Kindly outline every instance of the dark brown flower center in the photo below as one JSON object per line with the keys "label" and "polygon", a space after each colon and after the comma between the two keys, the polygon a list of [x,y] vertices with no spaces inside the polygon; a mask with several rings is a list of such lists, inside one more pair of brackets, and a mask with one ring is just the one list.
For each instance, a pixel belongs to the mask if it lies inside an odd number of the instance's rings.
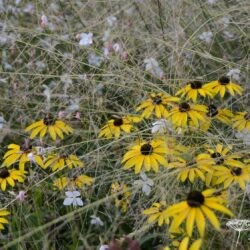
{"label": "dark brown flower center", "polygon": [[221,85],[226,85],[230,83],[230,79],[228,77],[224,76],[223,76],[219,78],[218,81]]}
{"label": "dark brown flower center", "polygon": [[54,125],[56,120],[54,118],[51,114],[48,114],[48,116],[47,114],[43,120],[43,123],[47,126]]}
{"label": "dark brown flower center", "polygon": [[122,200],[123,198],[123,194],[119,194],[117,197],[118,200]]}
{"label": "dark brown flower center", "polygon": [[246,113],[244,116],[245,121],[246,120],[250,120],[250,113]]}
{"label": "dark brown flower center", "polygon": [[0,178],[6,179],[6,178],[10,176],[10,174],[6,167],[2,168],[0,170]]}
{"label": "dark brown flower center", "polygon": [[212,155],[211,153],[211,157],[214,158],[217,165],[220,165],[224,163],[224,159],[222,158],[220,153],[216,152],[215,151]]}
{"label": "dark brown flower center", "polygon": [[180,103],[179,106],[179,111],[182,112],[188,112],[190,109],[190,105],[188,103],[184,102],[182,103]]}
{"label": "dark brown flower center", "polygon": [[212,104],[208,106],[208,110],[207,115],[209,117],[213,117],[217,115],[218,113],[217,107],[214,105]]}
{"label": "dark brown flower center", "polygon": [[158,96],[153,97],[153,103],[157,105],[161,104],[162,102],[162,98],[161,97],[157,95]]}
{"label": "dark brown flower center", "polygon": [[200,191],[193,191],[189,193],[187,198],[187,202],[190,207],[201,207],[199,206],[203,205],[204,201],[205,201],[205,197],[203,195]]}
{"label": "dark brown flower center", "polygon": [[200,89],[202,86],[202,82],[200,81],[195,80],[195,81],[190,82],[191,88],[194,89]]}
{"label": "dark brown flower center", "polygon": [[123,119],[121,118],[115,118],[113,123],[115,127],[116,126],[120,126],[123,125]]}
{"label": "dark brown flower center", "polygon": [[148,143],[142,145],[140,150],[141,152],[141,154],[145,155],[149,155],[153,153],[153,147]]}
{"label": "dark brown flower center", "polygon": [[235,176],[240,176],[242,173],[242,169],[237,167],[235,167],[231,170],[231,174]]}

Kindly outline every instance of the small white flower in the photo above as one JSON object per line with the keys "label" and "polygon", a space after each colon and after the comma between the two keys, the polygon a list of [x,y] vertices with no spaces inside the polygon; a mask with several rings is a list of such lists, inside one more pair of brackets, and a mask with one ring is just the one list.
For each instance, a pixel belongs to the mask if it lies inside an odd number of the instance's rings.
{"label": "small white flower", "polygon": [[153,134],[157,133],[162,134],[166,132],[167,131],[171,131],[171,132],[173,131],[171,123],[167,120],[163,119],[161,119],[157,120],[157,121],[153,123],[153,128],[152,126],[151,133]]}
{"label": "small white flower", "polygon": [[79,44],[80,46],[84,46],[86,47],[93,44],[93,33],[80,33],[82,34],[78,34],[77,37],[78,38],[80,39]]}
{"label": "small white flower", "polygon": [[98,217],[94,215],[89,216],[91,217],[90,224],[96,225],[99,226],[103,226],[104,224],[102,220]]}
{"label": "small white flower", "polygon": [[231,69],[227,74],[227,76],[232,78],[238,81],[239,79],[240,81],[240,70],[238,69]]}
{"label": "small white flower", "polygon": [[107,23],[109,27],[115,26],[117,23],[117,18],[116,17],[111,15],[112,16],[108,16],[106,20],[107,20]]}
{"label": "small white flower", "polygon": [[78,196],[80,196],[80,192],[78,191],[66,191],[65,194],[67,196],[64,200],[63,205],[67,206],[71,205],[76,206],[83,206],[83,203],[82,199]]}
{"label": "small white flower", "polygon": [[107,245],[101,245],[99,249],[100,250],[109,250],[109,246]]}
{"label": "small white flower", "polygon": [[88,57],[88,63],[93,66],[98,67],[100,67],[102,62],[103,62],[104,58],[100,56],[94,55],[96,54],[91,53]]}
{"label": "small white flower", "polygon": [[153,180],[147,177],[145,173],[142,173],[140,174],[141,180],[136,180],[134,183],[134,185],[138,185],[142,187],[143,194],[144,192],[147,197],[150,193],[151,191],[151,188],[154,184]]}
{"label": "small white flower", "polygon": [[16,194],[16,198],[19,202],[23,202],[27,196],[25,191],[21,190],[21,192],[20,190],[17,196]]}
{"label": "small white flower", "polygon": [[31,152],[27,154],[27,156],[30,161],[35,163],[36,162],[35,159],[34,154]]}
{"label": "small white flower", "polygon": [[250,132],[247,130],[243,130],[243,131],[235,133],[235,137],[244,141],[242,142],[246,145],[250,145]]}
{"label": "small white flower", "polygon": [[209,44],[211,42],[213,35],[214,34],[210,31],[206,32],[204,32],[200,35],[197,37],[201,40],[204,41],[204,42]]}
{"label": "small white flower", "polygon": [[229,18],[225,16],[225,17],[220,18],[217,22],[218,25],[225,29],[226,28],[229,26],[230,20]]}
{"label": "small white flower", "polygon": [[223,35],[226,40],[230,40],[234,39],[235,35],[234,37],[234,34],[228,31],[224,30],[223,33]]}
{"label": "small white flower", "polygon": [[4,125],[5,121],[6,122],[3,116],[1,114],[0,116],[0,130],[3,129]]}
{"label": "small white flower", "polygon": [[42,15],[40,18],[39,23],[42,28],[46,28],[48,25],[49,24],[48,19],[46,15]]}
{"label": "small white flower", "polygon": [[164,76],[164,72],[163,71],[160,67],[157,61],[153,58],[148,58],[144,60],[145,66],[146,71],[147,71],[156,77],[162,78]]}
{"label": "small white flower", "polygon": [[212,5],[216,3],[218,1],[216,0],[207,0],[207,3]]}
{"label": "small white flower", "polygon": [[250,229],[250,220],[242,219],[232,219],[234,220],[230,220],[225,224],[229,227],[239,232],[244,231],[246,231]]}

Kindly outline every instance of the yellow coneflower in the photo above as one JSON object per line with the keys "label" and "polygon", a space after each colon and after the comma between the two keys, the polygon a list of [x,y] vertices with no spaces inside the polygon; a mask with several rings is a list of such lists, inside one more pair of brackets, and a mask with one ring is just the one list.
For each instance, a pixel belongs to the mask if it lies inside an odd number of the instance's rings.
{"label": "yellow coneflower", "polygon": [[232,127],[238,131],[240,131],[245,130],[250,131],[250,114],[247,112],[237,112],[233,119],[232,120],[233,122]]}
{"label": "yellow coneflower", "polygon": [[[178,247],[174,247],[174,249],[183,250],[198,250],[200,249],[202,244],[202,240],[201,238],[196,240],[192,242],[190,246],[189,247],[190,238],[188,237],[184,237],[181,241],[180,243],[179,241]],[[172,249],[168,246],[167,246],[162,249],[164,250],[170,250]]]}
{"label": "yellow coneflower", "polygon": [[186,200],[176,204],[172,205],[168,208],[166,212],[168,216],[174,216],[173,220],[170,226],[170,231],[173,230],[178,229],[181,224],[186,220],[186,231],[189,237],[191,237],[194,229],[194,224],[196,224],[200,235],[202,237],[204,236],[206,223],[205,218],[206,216],[210,222],[216,230],[220,230],[220,224],[216,216],[212,210],[216,210],[233,217],[233,213],[229,209],[222,205],[223,201],[220,197],[213,195],[217,191],[214,189],[208,189],[202,192],[198,191],[191,191],[188,195]]}
{"label": "yellow coneflower", "polygon": [[9,144],[8,147],[9,150],[5,153],[3,157],[4,161],[3,162],[3,166],[9,167],[16,162],[19,161],[19,169],[23,171],[24,171],[25,165],[28,162],[30,162],[29,154],[32,154],[32,158],[33,157],[35,162],[40,166],[43,167],[43,161],[41,156],[37,154],[36,150],[27,142],[26,142],[20,145],[14,144]]}
{"label": "yellow coneflower", "polygon": [[139,117],[125,116],[121,117],[113,116],[114,117],[105,124],[101,129],[99,135],[99,137],[104,137],[108,139],[113,137],[118,138],[120,137],[122,131],[126,133],[131,133],[131,131],[133,127],[133,123],[136,123],[141,121],[141,118]]}
{"label": "yellow coneflower", "polygon": [[5,218],[3,218],[11,213],[5,209],[0,209],[0,230],[3,230],[4,228],[4,224],[8,224],[8,220]]}
{"label": "yellow coneflower", "polygon": [[32,139],[38,135],[40,135],[40,138],[43,138],[47,132],[48,132],[53,140],[56,140],[57,137],[60,137],[62,139],[64,138],[64,134],[68,134],[67,135],[73,132],[73,129],[61,120],[59,119],[54,118],[51,114],[49,114],[45,116],[45,118],[30,125],[24,130],[27,131],[32,131],[30,137]]}
{"label": "yellow coneflower", "polygon": [[168,116],[171,120],[173,125],[178,128],[185,128],[191,124],[190,121],[195,127],[199,127],[199,123],[200,121],[204,122],[206,121],[205,117],[208,110],[206,106],[202,105],[194,104],[186,102],[180,102],[179,105],[172,108],[169,113]]}
{"label": "yellow coneflower", "polygon": [[204,85],[206,88],[211,90],[214,94],[215,95],[219,93],[222,98],[223,98],[226,92],[229,92],[233,97],[236,93],[240,95],[241,95],[243,90],[240,86],[232,82],[231,82],[229,78],[225,76],[222,76],[217,80],[210,82]]}
{"label": "yellow coneflower", "polygon": [[64,168],[65,167],[67,167],[71,169],[75,167],[83,167],[84,165],[84,164],[76,155],[70,154],[50,154],[45,161],[44,166],[45,169],[49,167],[53,168],[52,169],[52,171],[60,170]]}
{"label": "yellow coneflower", "polygon": [[117,208],[121,208],[123,212],[126,212],[128,210],[128,206],[130,201],[131,193],[128,189],[127,185],[122,183],[121,184],[118,182],[114,182],[116,183],[112,183],[111,188],[111,194],[114,194],[112,195],[119,193],[116,197],[115,200],[115,205]]}
{"label": "yellow coneflower", "polygon": [[182,98],[186,96],[187,99],[192,99],[193,102],[196,102],[197,98],[199,95],[203,97],[204,97],[208,96],[212,98],[213,96],[210,89],[205,87],[201,81],[196,80],[188,83],[176,93],[177,97],[179,94],[181,97]]}
{"label": "yellow coneflower", "polygon": [[2,167],[1,169],[0,167],[0,185],[2,190],[5,191],[6,189],[7,184],[8,184],[12,187],[14,187],[16,181],[21,183],[24,182],[24,171],[22,171],[14,169],[7,169],[6,167]]}
{"label": "yellow coneflower", "polygon": [[152,113],[154,113],[157,118],[166,118],[168,114],[167,105],[173,106],[172,105],[172,104],[179,101],[179,98],[177,97],[170,96],[166,94],[162,93],[157,93],[159,94],[152,93],[148,99],[144,101],[137,107],[136,111],[144,110],[143,111],[141,115],[142,118],[149,118]]}
{"label": "yellow coneflower", "polygon": [[135,168],[135,173],[137,174],[142,170],[150,171],[152,169],[156,172],[158,172],[159,166],[160,165],[166,166],[167,164],[167,160],[166,162],[165,156],[168,152],[168,150],[165,142],[159,139],[154,139],[153,141],[147,142],[142,140],[138,140],[123,157],[122,162],[123,164],[124,162],[124,167],[125,169],[129,169],[133,167]]}
{"label": "yellow coneflower", "polygon": [[152,207],[144,210],[143,213],[144,214],[149,216],[148,221],[148,223],[152,223],[156,221],[157,221],[159,226],[162,226],[164,222],[166,224],[167,224],[169,223],[169,219],[166,214],[166,203],[165,201],[161,201],[159,202],[153,203]]}

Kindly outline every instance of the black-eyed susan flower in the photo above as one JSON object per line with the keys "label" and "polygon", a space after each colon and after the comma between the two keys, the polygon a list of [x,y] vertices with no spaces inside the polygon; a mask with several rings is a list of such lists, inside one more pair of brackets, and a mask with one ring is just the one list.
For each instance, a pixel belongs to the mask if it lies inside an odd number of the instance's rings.
{"label": "black-eyed susan flower", "polygon": [[130,203],[131,192],[128,190],[128,186],[127,185],[123,183],[115,182],[116,183],[112,183],[111,188],[111,193],[112,195],[117,194],[115,197],[115,205],[117,208],[121,208],[122,211],[125,212],[127,211],[129,203]]}
{"label": "black-eyed susan flower", "polygon": [[[201,247],[202,243],[202,239],[200,238],[194,241],[190,244],[189,245],[190,241],[190,238],[189,237],[185,237],[179,242],[178,247],[173,248],[175,249],[182,250],[199,250]],[[170,250],[172,249],[168,246],[167,246],[162,249],[164,250]]]}
{"label": "black-eyed susan flower", "polygon": [[106,123],[101,129],[99,135],[99,137],[104,137],[108,139],[113,137],[118,138],[120,137],[122,131],[126,133],[131,133],[132,127],[133,129],[133,124],[136,123],[140,122],[141,118],[139,117],[125,116],[121,117],[113,116],[113,118]]}
{"label": "black-eyed susan flower", "polygon": [[177,160],[168,164],[168,168],[171,169],[176,169],[180,170],[178,172],[177,179],[181,181],[182,182],[186,182],[184,181],[188,180],[193,183],[196,178],[200,179],[203,181],[205,181],[205,173],[213,171],[208,167],[208,166],[200,164],[198,165],[196,161],[187,161],[184,159],[179,157],[175,159]]}
{"label": "black-eyed susan flower", "polygon": [[204,85],[207,89],[209,89],[216,95],[219,93],[222,98],[223,98],[226,92],[229,92],[233,97],[236,93],[240,95],[241,95],[243,90],[241,86],[232,82],[231,81],[227,76],[222,76],[217,80],[210,82]]}
{"label": "black-eyed susan flower", "polygon": [[212,104],[208,106],[208,110],[206,114],[206,121],[200,123],[200,129],[204,131],[207,131],[213,122],[214,121],[219,121],[223,123],[228,125],[231,124],[231,121],[234,116],[232,112],[228,109],[221,109],[216,107],[216,106]]}
{"label": "black-eyed susan flower", "polygon": [[161,201],[159,202],[153,203],[152,207],[144,210],[143,213],[145,215],[149,216],[148,219],[148,223],[152,223],[157,221],[159,226],[161,226],[164,224],[162,223],[168,224],[169,222],[169,218],[167,217],[166,210],[166,203],[165,201]]}
{"label": "black-eyed susan flower", "polygon": [[147,142],[143,140],[138,140],[123,157],[122,162],[123,164],[124,162],[124,169],[129,169],[133,167],[134,167],[135,173],[136,174],[137,174],[142,170],[149,171],[153,168],[153,171],[158,172],[159,166],[159,165],[166,166],[167,164],[165,157],[168,152],[168,150],[165,141],[159,139],[155,139],[148,142]]}
{"label": "black-eyed susan flower", "polygon": [[62,139],[64,138],[64,134],[68,134],[67,135],[73,132],[73,129],[68,125],[61,120],[59,119],[54,118],[51,114],[49,114],[45,116],[45,118],[34,123],[33,123],[26,128],[25,131],[32,131],[30,135],[31,140],[32,139],[38,135],[40,135],[40,138],[42,138],[47,134],[45,133],[49,133],[49,134],[53,140],[56,140],[57,137],[60,137]]}
{"label": "black-eyed susan flower", "polygon": [[217,171],[215,167],[226,166],[233,166],[242,167],[245,165],[240,161],[236,159],[243,157],[239,154],[235,153],[232,152],[232,146],[228,145],[217,144],[214,148],[208,148],[206,149],[208,153],[203,153],[199,154],[196,158],[197,164],[199,166],[206,166],[211,170],[205,174],[206,179],[205,182],[207,186],[214,185],[216,184],[216,180],[215,173]]}
{"label": "black-eyed susan flower", "polygon": [[8,224],[8,220],[4,217],[7,216],[11,213],[5,209],[0,209],[0,230],[3,230],[4,228],[4,224]]}
{"label": "black-eyed susan flower", "polygon": [[206,106],[204,105],[195,104],[186,102],[182,102],[176,106],[172,108],[167,116],[171,119],[173,125],[177,128],[185,128],[190,125],[190,121],[195,127],[199,127],[199,123],[200,121],[205,122],[206,120],[205,116],[208,110]]}
{"label": "black-eyed susan flower", "polygon": [[223,183],[224,188],[226,188],[230,186],[232,184],[237,183],[240,187],[240,188],[244,190],[246,187],[246,185],[249,181],[250,183],[250,165],[247,165],[243,167],[224,167],[226,166],[215,167],[216,170],[214,174],[218,179],[216,180],[216,184],[221,184]]}
{"label": "black-eyed susan flower", "polygon": [[232,120],[233,122],[232,127],[238,131],[247,130],[245,131],[250,131],[250,114],[247,112],[240,112],[236,113],[236,114]]}
{"label": "black-eyed susan flower", "polygon": [[222,205],[223,202],[222,199],[217,196],[213,196],[216,191],[215,189],[208,189],[202,192],[198,191],[191,191],[188,195],[186,200],[179,203],[173,205],[167,208],[167,212],[168,216],[174,216],[173,220],[170,226],[170,231],[179,228],[182,223],[186,220],[186,231],[189,237],[191,237],[193,232],[194,226],[196,223],[200,236],[202,237],[204,236],[206,223],[205,216],[207,218],[216,230],[220,230],[220,223],[215,214],[213,210],[219,211],[230,216],[233,216],[233,213],[229,209]]}
{"label": "black-eyed susan flower", "polygon": [[64,169],[62,168],[67,167],[71,169],[75,167],[83,167],[84,165],[84,164],[76,155],[72,154],[52,154],[48,156],[44,163],[44,167],[45,169],[49,167],[54,171]]}
{"label": "black-eyed susan flower", "polygon": [[205,86],[201,81],[195,80],[186,84],[186,86],[185,86],[178,91],[177,91],[176,95],[179,96],[180,94],[181,98],[186,97],[186,99],[192,99],[193,102],[196,102],[198,96],[206,97],[207,96],[212,98],[213,96],[210,89]]}
{"label": "black-eyed susan flower", "polygon": [[0,182],[1,188],[4,192],[6,189],[7,184],[11,186],[12,187],[14,187],[16,181],[21,183],[24,182],[24,171],[22,171],[14,169],[7,169],[6,167],[2,167],[1,169],[0,167]]}
{"label": "black-eyed susan flower", "polygon": [[26,163],[31,161],[30,156],[32,153],[35,163],[36,163],[40,166],[43,167],[43,162],[42,158],[37,152],[28,142],[25,142],[20,146],[16,144],[9,144],[8,147],[8,151],[4,154],[3,159],[3,166],[9,167],[13,164],[18,161],[19,163],[19,169],[23,171],[24,171],[25,165]]}
{"label": "black-eyed susan flower", "polygon": [[157,93],[159,94],[152,93],[149,98],[141,103],[136,109],[136,111],[144,110],[143,111],[141,115],[142,118],[149,118],[152,113],[154,113],[157,118],[166,118],[168,114],[167,105],[172,106],[173,104],[174,103],[179,101],[179,98],[177,97],[170,96],[166,94],[162,93]]}

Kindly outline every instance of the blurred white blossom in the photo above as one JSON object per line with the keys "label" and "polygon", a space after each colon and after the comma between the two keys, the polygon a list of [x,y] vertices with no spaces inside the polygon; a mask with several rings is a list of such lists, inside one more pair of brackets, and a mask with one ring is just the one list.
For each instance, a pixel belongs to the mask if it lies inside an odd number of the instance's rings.
{"label": "blurred white blossom", "polygon": [[148,58],[144,60],[145,66],[146,71],[147,71],[156,77],[162,78],[164,76],[164,72],[163,71],[160,67],[157,61],[153,58]]}
{"label": "blurred white blossom", "polygon": [[157,133],[162,134],[168,131],[173,131],[173,129],[170,121],[164,119],[161,119],[157,120],[157,121],[153,123],[153,128],[152,126],[151,133],[153,134]]}
{"label": "blurred white blossom", "polygon": [[16,194],[16,198],[19,202],[23,202],[27,196],[25,191],[21,190],[21,192],[20,190],[17,196]]}
{"label": "blurred white blossom", "polygon": [[89,46],[93,44],[93,33],[81,33],[77,35],[77,39],[80,39],[79,44],[81,46],[85,46],[85,47]]}
{"label": "blurred white blossom", "polygon": [[226,40],[230,40],[235,38],[233,37],[235,37],[233,33],[229,32],[230,31],[223,30],[223,35]]}
{"label": "blurred white blossom", "polygon": [[98,67],[100,67],[102,62],[103,62],[104,58],[101,56],[99,56],[93,53],[91,53],[88,57],[88,63],[93,66]]}
{"label": "blurred white blossom", "polygon": [[134,185],[138,185],[142,187],[143,194],[144,192],[147,197],[150,194],[151,190],[151,188],[154,184],[153,180],[147,177],[148,176],[144,173],[142,173],[140,174],[141,180],[136,180],[134,183]]}
{"label": "blurred white blossom", "polygon": [[218,0],[207,0],[207,3],[211,5],[215,4],[217,1]]}
{"label": "blurred white blossom", "polygon": [[244,130],[243,131],[235,133],[235,137],[244,141],[242,142],[246,145],[250,145],[250,131]]}
{"label": "blurred white blossom", "polygon": [[40,18],[39,21],[40,26],[43,28],[44,28],[48,27],[48,23],[49,24],[47,16],[43,14]]}
{"label": "blurred white blossom", "polygon": [[206,32],[203,32],[200,36],[199,34],[198,38],[206,43],[210,43],[212,39],[213,35],[214,34],[210,31]]}
{"label": "blurred white blossom", "polygon": [[231,69],[227,74],[227,76],[234,79],[238,81],[240,80],[240,70],[238,69]]}
{"label": "blurred white blossom", "polygon": [[230,22],[230,19],[229,18],[225,16],[225,17],[220,18],[217,22],[217,24],[223,28],[224,29],[228,27]]}
{"label": "blurred white blossom", "polygon": [[66,198],[64,200],[63,205],[68,206],[72,205],[75,206],[83,206],[83,202],[81,198],[78,196],[80,196],[80,192],[78,191],[67,191],[65,192]]}
{"label": "blurred white blossom", "polygon": [[99,226],[103,226],[104,224],[102,220],[98,217],[94,215],[89,216],[91,217],[90,224]]}
{"label": "blurred white blossom", "polygon": [[107,245],[101,245],[99,249],[100,250],[108,250],[109,248],[109,246]]}
{"label": "blurred white blossom", "polygon": [[115,16],[111,15],[112,16],[108,16],[106,20],[107,20],[107,23],[109,27],[112,27],[116,25],[117,23],[117,18]]}

